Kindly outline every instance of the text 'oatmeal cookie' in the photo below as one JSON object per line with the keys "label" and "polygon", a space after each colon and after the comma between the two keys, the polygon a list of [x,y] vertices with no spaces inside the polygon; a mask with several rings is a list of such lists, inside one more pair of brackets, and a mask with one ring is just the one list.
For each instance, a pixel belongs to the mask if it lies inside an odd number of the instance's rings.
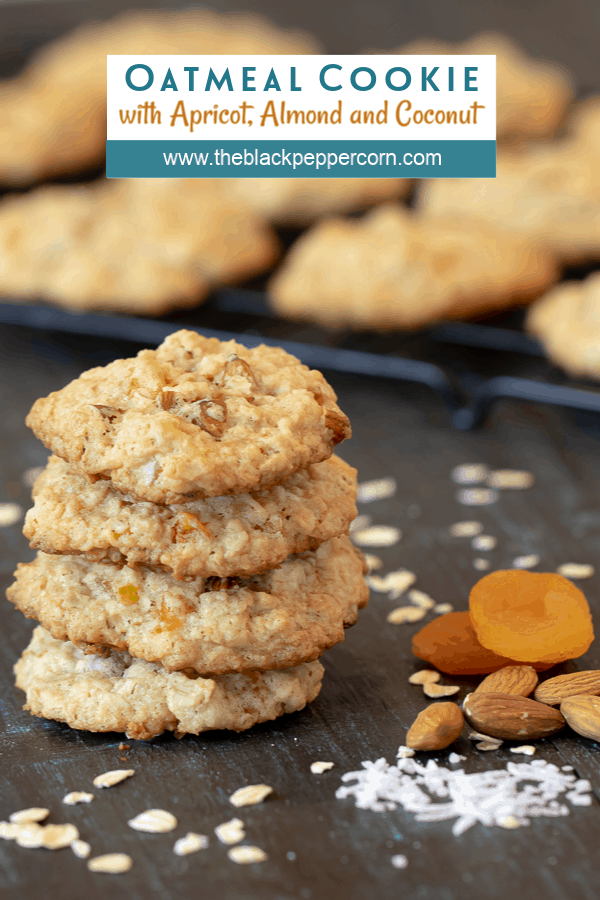
{"label": "text 'oatmeal cookie'", "polygon": [[349,421],[336,404],[336,396],[321,373],[309,369],[282,349],[262,346],[250,350],[233,341],[223,343],[183,329],[169,336],[157,350],[142,350],[137,356],[88,371],[61,390],[35,402],[26,422],[49,449],[87,475],[109,478],[116,489],[155,503],[181,503],[195,498],[251,491],[274,484],[307,466],[330,458],[335,445],[351,435]]}

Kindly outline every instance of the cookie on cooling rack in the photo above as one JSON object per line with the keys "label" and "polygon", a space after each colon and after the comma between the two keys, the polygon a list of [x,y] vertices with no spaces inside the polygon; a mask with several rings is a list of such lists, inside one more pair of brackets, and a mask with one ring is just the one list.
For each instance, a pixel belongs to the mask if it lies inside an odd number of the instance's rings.
{"label": "cookie on cooling rack", "polygon": [[382,206],[361,220],[327,220],[302,236],[292,248],[280,269],[271,282],[270,289],[276,309],[284,316],[302,319],[313,319],[325,325],[383,329],[419,327],[443,319],[477,315],[529,301],[557,279],[554,255],[533,241],[524,241],[522,236],[484,222],[448,216],[423,220],[401,206]]}
{"label": "cookie on cooling rack", "polygon": [[222,729],[241,731],[284,714],[301,710],[318,695],[324,670],[319,662],[306,663],[292,669],[204,678],[178,672],[168,673],[159,666],[135,659],[125,652],[112,652],[106,657],[85,654],[71,643],[54,639],[40,626],[33,633],[32,640],[15,666],[16,685],[26,693],[26,708],[34,715],[67,723],[71,728],[96,732],[125,732],[129,738],[149,739],[166,731],[173,731],[178,736]]}
{"label": "cookie on cooling rack", "polygon": [[26,423],[55,454],[72,463],[81,473],[110,478],[115,489],[155,503],[182,503],[194,498],[246,492],[273,485],[311,464],[331,457],[334,446],[351,434],[348,418],[339,410],[333,390],[319,371],[311,370],[282,349],[263,345],[251,350],[233,341],[223,342],[183,330],[170,335],[157,350],[142,350],[136,357],[89,370],[61,390],[35,402]]}
{"label": "cookie on cooling rack", "polygon": [[539,339],[551,360],[574,376],[595,379],[600,378],[600,272],[595,272],[582,281],[572,281],[560,283],[530,308],[526,322],[527,331]]}
{"label": "cookie on cooling rack", "polygon": [[216,284],[235,281],[259,273],[272,263],[278,252],[278,240],[261,219],[227,198],[222,182],[208,179],[136,179],[115,181],[102,180],[91,185],[42,187],[28,194],[11,196],[0,204],[0,295],[17,301],[34,302],[41,299],[75,310],[97,309],[155,316],[173,309],[198,305]]}

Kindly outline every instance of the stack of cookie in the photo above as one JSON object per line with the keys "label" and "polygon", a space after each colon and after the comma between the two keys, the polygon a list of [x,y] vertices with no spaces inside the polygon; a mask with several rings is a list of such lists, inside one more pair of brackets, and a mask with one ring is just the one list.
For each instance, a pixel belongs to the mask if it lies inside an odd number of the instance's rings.
{"label": "stack of cookie", "polygon": [[91,731],[122,731],[133,738],[149,738],[169,729],[179,735],[223,728],[239,730],[302,708],[319,693],[323,670],[317,658],[343,637],[344,627],[354,623],[368,596],[361,557],[346,535],[356,512],[356,471],[331,454],[335,445],[350,435],[349,423],[325,379],[282,350],[263,346],[251,350],[182,330],[170,336],[156,351],[142,350],[137,357],[90,370],[62,390],[36,402],[26,422],[54,454],[34,487],[35,505],[26,518],[25,534],[39,551],[35,562],[20,566],[7,596],[25,615],[41,622],[15,669],[31,713]]}

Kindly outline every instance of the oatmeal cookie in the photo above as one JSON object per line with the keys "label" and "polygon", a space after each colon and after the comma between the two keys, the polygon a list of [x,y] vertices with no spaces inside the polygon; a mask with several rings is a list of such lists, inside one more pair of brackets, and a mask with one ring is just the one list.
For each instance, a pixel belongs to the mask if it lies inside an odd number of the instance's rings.
{"label": "oatmeal cookie", "polygon": [[600,257],[600,166],[591,166],[589,154],[584,153],[581,144],[571,139],[549,143],[533,144],[518,151],[499,152],[497,158],[497,177],[493,179],[438,179],[427,181],[419,190],[417,208],[422,216],[433,219],[442,216],[453,215],[470,222],[482,221],[510,231],[523,240],[543,242],[555,255],[561,264],[574,264]]}
{"label": "oatmeal cookie", "polygon": [[319,52],[315,40],[302,33],[281,29],[255,14],[226,14],[202,10],[174,11],[129,11],[108,22],[87,24],[36,51],[22,74],[0,85],[0,180],[23,185],[38,179],[79,171],[90,165],[100,165],[104,157],[106,136],[106,56],[123,54],[303,54]]}
{"label": "oatmeal cookie", "polygon": [[314,319],[325,325],[380,328],[415,328],[438,320],[479,314],[525,302],[538,295],[557,278],[554,256],[545,248],[490,224],[451,217],[421,219],[400,206],[381,206],[361,220],[328,220],[301,237],[292,248],[282,267],[271,282],[270,288],[276,309],[285,317]]}
{"label": "oatmeal cookie", "polygon": [[139,567],[135,569],[91,563],[79,557],[39,554],[33,563],[18,565],[17,580],[8,590],[7,597],[29,618],[36,618],[56,639],[69,640],[80,647],[102,652],[107,648],[128,651],[132,656],[162,665],[166,671],[191,669],[202,675],[218,675],[255,669],[287,668],[316,659],[327,649],[344,639],[344,628],[356,623],[358,612],[368,602],[368,589],[363,577],[364,561],[346,536],[324,543],[316,550],[292,556],[275,569],[244,578],[216,578],[175,581],[171,576]]}
{"label": "oatmeal cookie", "polygon": [[574,94],[573,79],[563,67],[555,63],[531,57],[507,36],[495,33],[481,33],[461,43],[455,44],[435,40],[419,41],[391,52],[398,54],[435,54],[496,55],[497,107],[497,140],[506,140],[518,137],[532,138],[551,137],[563,123]]}
{"label": "oatmeal cookie", "polygon": [[54,453],[72,463],[80,472],[110,478],[115,489],[155,503],[181,503],[200,497],[246,492],[267,487],[310,465],[330,457],[335,445],[351,434],[348,418],[337,407],[335,394],[321,374],[305,366],[281,349],[262,345],[250,350],[233,341],[224,343],[184,330],[170,335],[156,351],[143,350],[136,357],[89,370],[65,388],[35,402],[26,422]]}
{"label": "oatmeal cookie", "polygon": [[530,308],[526,324],[527,330],[540,340],[551,360],[574,376],[598,380],[600,376],[600,272],[594,272],[583,281],[562,282]]}
{"label": "oatmeal cookie", "polygon": [[273,568],[290,554],[314,548],[322,542],[347,531],[356,514],[356,471],[336,456],[294,474],[278,485],[248,494],[230,495],[168,506],[137,501],[112,489],[110,481],[91,481],[59,457],[51,457],[46,470],[38,478],[33,488],[34,506],[27,514],[24,531],[32,546],[47,553],[82,554],[90,561],[146,566],[172,573],[175,577],[247,575]]}
{"label": "oatmeal cookie", "polygon": [[400,199],[406,196],[412,184],[411,179],[353,178],[345,179],[335,178],[229,179],[227,183],[232,197],[272,223],[287,226],[305,226],[325,215],[342,214],[387,200]]}
{"label": "oatmeal cookie", "polygon": [[111,652],[106,658],[86,655],[71,643],[54,639],[39,626],[33,633],[32,640],[15,666],[16,685],[26,693],[26,708],[34,715],[67,723],[71,728],[96,732],[123,732],[132,739],[149,739],[166,731],[174,731],[177,737],[220,729],[243,731],[254,725],[303,708],[318,695],[324,670],[319,662],[304,664],[292,669],[270,672],[202,678],[178,672],[168,673],[158,665],[134,659],[126,652]]}
{"label": "oatmeal cookie", "polygon": [[261,219],[226,196],[225,182],[208,179],[150,179],[102,180],[93,184],[44,186],[28,194],[10,196],[0,204],[0,295],[27,302],[43,299],[74,310],[102,309],[156,316],[172,309],[198,305],[215,285],[235,281],[261,272],[272,263],[278,252],[278,240]]}

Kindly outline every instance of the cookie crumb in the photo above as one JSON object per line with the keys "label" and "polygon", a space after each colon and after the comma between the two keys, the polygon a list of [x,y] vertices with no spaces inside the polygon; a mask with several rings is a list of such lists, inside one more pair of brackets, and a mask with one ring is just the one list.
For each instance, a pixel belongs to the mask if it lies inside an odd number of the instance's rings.
{"label": "cookie crumb", "polygon": [[136,771],[132,770],[119,769],[117,770],[112,770],[95,777],[93,781],[94,786],[100,788],[106,788],[111,787],[121,782],[134,775]]}
{"label": "cookie crumb", "polygon": [[311,764],[310,769],[311,773],[316,774],[321,774],[329,770],[335,766],[333,762],[320,761],[316,761]]}
{"label": "cookie crumb", "polygon": [[86,792],[75,791],[66,794],[62,801],[66,805],[76,805],[82,803],[90,803],[94,798],[94,794]]}
{"label": "cookie crumb", "polygon": [[218,825],[214,830],[217,837],[223,844],[234,844],[244,839],[245,835],[244,824],[241,820],[235,818],[227,822]]}
{"label": "cookie crumb", "polygon": [[128,821],[128,825],[135,830],[148,833],[165,833],[174,830],[177,826],[177,820],[175,816],[166,810],[158,809],[149,809],[139,814],[135,817]]}
{"label": "cookie crumb", "polygon": [[233,862],[244,865],[263,862],[268,858],[267,854],[261,849],[255,846],[244,845],[242,846],[233,847],[226,852],[228,856]]}
{"label": "cookie crumb", "polygon": [[258,784],[254,785],[249,785],[234,792],[229,799],[231,804],[237,807],[253,805],[263,802],[266,797],[273,792],[273,788],[264,784]]}
{"label": "cookie crumb", "polygon": [[198,834],[193,832],[188,832],[185,836],[177,840],[174,845],[173,852],[179,856],[183,856],[191,854],[207,848],[209,844],[209,840],[207,836]]}
{"label": "cookie crumb", "polygon": [[132,865],[132,861],[131,857],[123,853],[110,853],[92,859],[87,863],[87,867],[90,871],[98,873],[119,874],[124,873],[130,870]]}

